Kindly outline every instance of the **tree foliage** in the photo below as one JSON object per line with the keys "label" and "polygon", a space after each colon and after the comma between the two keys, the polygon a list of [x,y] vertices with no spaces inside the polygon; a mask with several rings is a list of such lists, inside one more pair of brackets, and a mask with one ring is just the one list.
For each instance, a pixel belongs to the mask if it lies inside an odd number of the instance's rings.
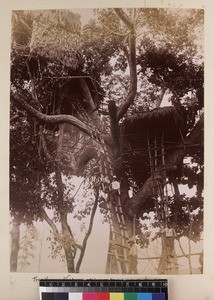
{"label": "tree foliage", "polygon": [[[175,128],[177,140],[170,140],[179,150],[167,145],[166,160],[175,167],[174,172],[171,168],[167,174],[168,182],[175,187],[186,184],[191,188],[196,188],[197,194],[191,197],[183,194],[170,195],[169,208],[181,236],[189,236],[190,213],[194,215],[191,239],[198,240],[202,231],[203,149],[197,145],[202,140],[200,122],[203,109],[203,50],[201,43],[203,28],[203,10],[149,9],[96,9],[93,17],[86,25],[81,26],[80,16],[69,10],[35,11],[17,11],[13,12],[11,60],[11,154],[10,164],[11,190],[10,207],[12,216],[21,213],[23,222],[30,223],[34,220],[46,220],[52,229],[53,237],[49,237],[54,258],[63,249],[67,252],[71,251],[74,259],[77,249],[85,249],[87,240],[92,229],[93,218],[98,204],[107,219],[106,199],[110,194],[109,186],[112,173],[116,174],[121,184],[122,201],[128,224],[133,219],[133,215],[137,210],[136,232],[139,244],[144,246],[149,244],[149,235],[142,239],[142,216],[149,217],[150,212],[157,213],[157,207],[152,199],[151,176],[148,166],[148,154],[146,142],[140,141],[144,133],[157,130],[157,119],[161,120],[158,126],[164,130],[170,127]],[[91,220],[82,248],[74,241],[73,232],[67,221],[68,213],[80,220],[90,215]],[[85,184],[85,192],[90,189],[93,193],[82,209],[75,212],[77,200],[73,194],[75,188],[71,183],[73,176],[83,176]],[[167,109],[158,108],[165,97],[171,100],[175,114],[168,118]],[[58,221],[63,225],[61,234],[53,223]],[[50,219],[45,210],[54,210],[54,220]],[[160,226],[156,215],[151,222],[154,227]],[[182,167],[184,157],[191,161],[191,165]],[[133,193],[132,199],[127,195],[130,189]],[[131,136],[124,138],[123,133]],[[189,142],[195,145],[185,145]],[[145,149],[139,151],[135,148]]]}

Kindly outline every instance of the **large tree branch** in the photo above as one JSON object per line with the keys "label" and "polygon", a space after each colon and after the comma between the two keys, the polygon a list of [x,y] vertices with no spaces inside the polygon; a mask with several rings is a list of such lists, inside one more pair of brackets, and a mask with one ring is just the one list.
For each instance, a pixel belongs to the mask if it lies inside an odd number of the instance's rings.
{"label": "large tree branch", "polygon": [[[178,147],[167,157],[165,162],[168,169],[172,168],[178,164],[183,158],[186,154],[188,148],[188,144],[190,146],[193,144],[198,144],[202,145],[204,119],[202,115],[200,119],[198,122],[195,126],[192,131],[186,139],[185,141],[185,145],[179,145],[182,147]],[[154,182],[152,176],[150,176],[146,181],[142,187],[135,195],[130,201],[128,204],[128,206],[130,214],[134,214],[137,213],[143,209],[144,205],[146,205],[147,201],[149,201],[152,195],[153,188]],[[160,169],[160,174],[161,172],[161,166]]]}
{"label": "large tree branch", "polygon": [[40,130],[39,132],[41,140],[42,147],[44,154],[46,158],[49,162],[53,162],[54,160],[54,159],[50,153],[50,151],[48,149],[44,134],[43,129],[42,125],[41,127],[40,125]]}
{"label": "large tree branch", "polygon": [[124,23],[128,29],[132,31],[134,26],[133,22],[130,19],[123,10],[124,9],[118,8],[114,8],[114,10],[115,12]]}
{"label": "large tree branch", "polygon": [[130,82],[129,91],[127,96],[124,102],[118,110],[118,114],[117,119],[120,120],[124,115],[127,111],[130,106],[134,101],[136,95],[137,89],[137,81],[136,62],[136,51],[135,38],[135,34],[132,34],[130,37],[130,59],[127,61],[129,61],[130,75]]}
{"label": "large tree branch", "polygon": [[59,232],[55,224],[54,223],[49,217],[44,209],[42,207],[41,211],[41,215],[46,222],[48,223],[52,230],[55,236],[58,236],[59,234]]}
{"label": "large tree branch", "polygon": [[96,140],[100,140],[100,135],[96,132],[91,130],[86,124],[74,117],[69,115],[47,115],[40,112],[36,109],[34,108],[23,100],[17,95],[12,91],[11,92],[11,100],[17,105],[23,109],[41,123],[46,124],[61,124],[65,123],[70,124],[76,127],[88,135],[96,139]]}
{"label": "large tree branch", "polygon": [[130,71],[130,84],[128,93],[123,103],[119,108],[118,111],[117,120],[119,121],[124,115],[127,111],[130,106],[134,101],[136,95],[137,89],[137,81],[136,60],[136,39],[135,28],[134,24],[130,19],[124,12],[122,9],[116,8],[115,9],[116,13],[125,24],[130,31],[129,44],[129,53],[130,54],[126,53],[126,57],[128,54],[128,60]]}
{"label": "large tree branch", "polygon": [[84,95],[87,101],[88,104],[89,102],[92,111],[96,109],[96,106],[93,99],[89,88],[84,78],[81,78],[80,81],[80,85],[82,89]]}
{"label": "large tree branch", "polygon": [[76,267],[76,272],[79,273],[80,268],[85,252],[87,244],[87,242],[91,234],[93,226],[95,214],[97,209],[99,197],[99,189],[96,189],[95,191],[96,195],[95,196],[95,201],[92,210],[89,223],[89,226],[85,236],[83,240],[82,247],[79,259],[78,260]]}
{"label": "large tree branch", "polygon": [[78,175],[82,174],[82,173],[85,169],[86,165],[93,159],[96,159],[97,157],[97,149],[94,147],[86,147],[83,152],[78,157],[76,163],[76,170]]}

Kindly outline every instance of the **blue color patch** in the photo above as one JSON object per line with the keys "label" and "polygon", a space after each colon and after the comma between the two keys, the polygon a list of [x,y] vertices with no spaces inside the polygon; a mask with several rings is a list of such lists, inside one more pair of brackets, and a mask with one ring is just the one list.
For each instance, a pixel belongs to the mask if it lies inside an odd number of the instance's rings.
{"label": "blue color patch", "polygon": [[152,297],[152,293],[139,293],[138,296],[138,300],[153,300]]}
{"label": "blue color patch", "polygon": [[153,300],[165,300],[165,294],[161,293],[154,293],[152,299]]}

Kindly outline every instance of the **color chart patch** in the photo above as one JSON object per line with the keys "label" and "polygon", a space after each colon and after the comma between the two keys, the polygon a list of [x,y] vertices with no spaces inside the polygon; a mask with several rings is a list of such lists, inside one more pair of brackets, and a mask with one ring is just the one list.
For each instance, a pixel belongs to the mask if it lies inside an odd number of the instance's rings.
{"label": "color chart patch", "polygon": [[167,280],[163,279],[164,280],[97,280],[40,280],[40,300],[168,300],[168,287]]}

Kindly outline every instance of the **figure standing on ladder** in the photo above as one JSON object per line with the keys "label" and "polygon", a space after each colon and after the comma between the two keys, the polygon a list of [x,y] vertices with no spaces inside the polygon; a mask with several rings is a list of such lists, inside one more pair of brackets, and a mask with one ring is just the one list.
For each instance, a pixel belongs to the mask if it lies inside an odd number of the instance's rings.
{"label": "figure standing on ladder", "polygon": [[135,242],[135,238],[133,237],[129,239],[128,242],[130,248],[129,251],[128,260],[129,258],[129,266],[128,273],[131,274],[138,274],[137,266],[138,262],[138,250],[137,246]]}
{"label": "figure standing on ladder", "polygon": [[165,232],[165,244],[167,251],[167,256],[171,257],[174,255],[172,255],[174,247],[174,240],[176,237],[176,233],[174,229],[172,228],[171,224],[167,224],[169,225],[166,225],[166,227],[163,231],[164,234]]}
{"label": "figure standing on ladder", "polygon": [[112,203],[116,204],[120,193],[120,184],[115,175],[114,174],[113,179],[111,185],[112,192],[111,190],[112,196]]}

